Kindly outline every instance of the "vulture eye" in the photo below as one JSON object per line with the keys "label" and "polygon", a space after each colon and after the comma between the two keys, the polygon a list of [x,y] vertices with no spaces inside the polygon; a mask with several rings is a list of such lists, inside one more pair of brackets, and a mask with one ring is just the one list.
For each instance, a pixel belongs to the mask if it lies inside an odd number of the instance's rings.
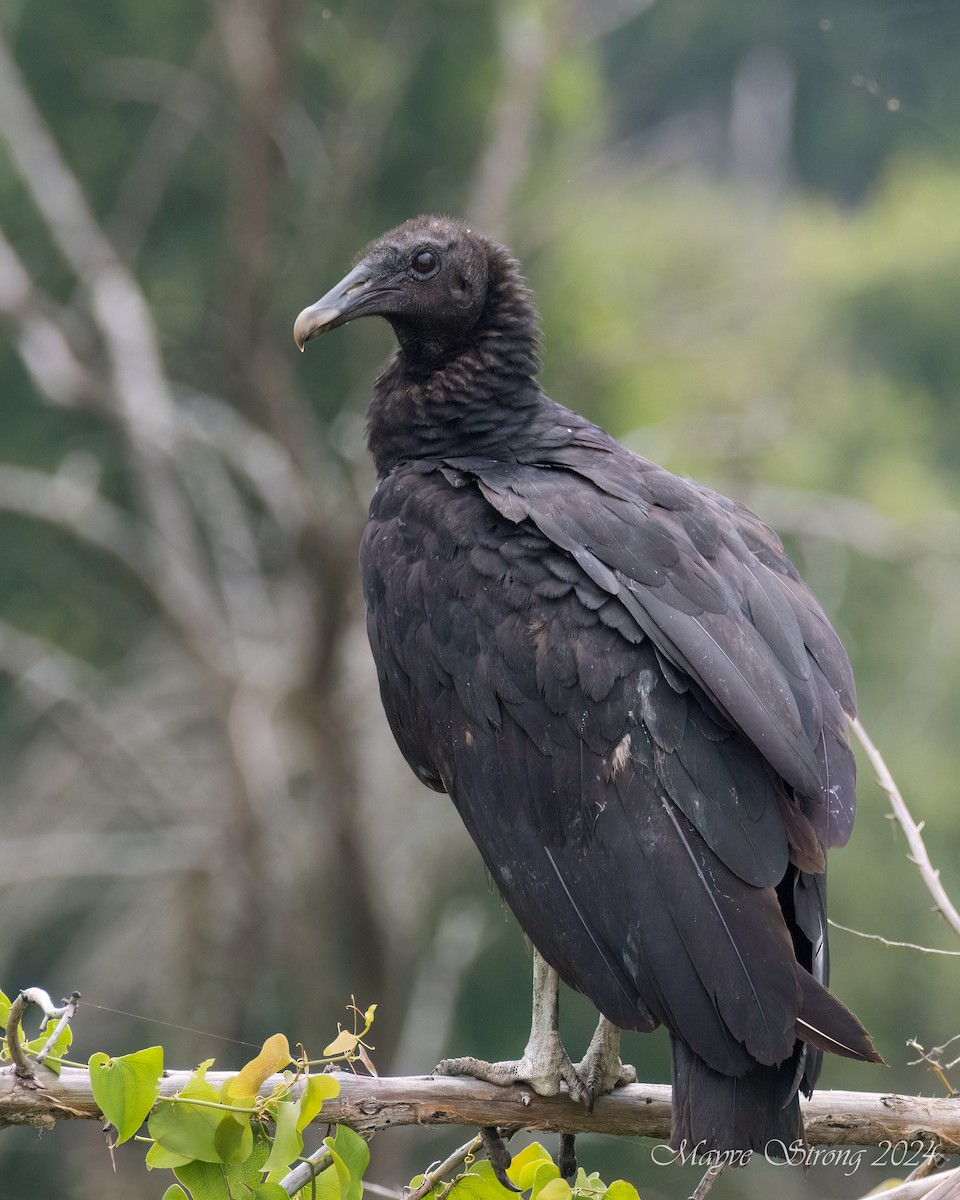
{"label": "vulture eye", "polygon": [[432,276],[439,270],[440,262],[436,253],[428,249],[419,250],[413,257],[411,264],[414,274],[424,279]]}

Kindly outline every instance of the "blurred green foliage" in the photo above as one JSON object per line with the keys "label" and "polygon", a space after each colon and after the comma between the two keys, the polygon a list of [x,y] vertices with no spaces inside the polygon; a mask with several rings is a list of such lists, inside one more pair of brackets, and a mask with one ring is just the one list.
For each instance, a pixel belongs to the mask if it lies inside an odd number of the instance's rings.
{"label": "blurred green foliage", "polygon": [[[4,977],[85,992],[111,1006],[252,1041],[286,1021],[292,1038],[352,991],[381,1001],[379,1063],[421,1071],[447,1051],[512,1055],[525,1037],[528,964],[514,926],[501,915],[449,806],[420,792],[391,749],[368,676],[351,565],[370,481],[359,425],[371,377],[391,344],[384,328],[352,328],[298,362],[289,335],[294,314],[335,280],[371,236],[420,210],[458,210],[508,241],[522,259],[544,315],[544,383],[551,395],[601,422],[643,454],[745,500],[776,527],[843,636],[856,668],[864,722],[890,762],[953,897],[960,900],[956,729],[960,720],[960,340],[957,6],[951,4],[641,1],[375,0],[297,6],[285,0],[150,5],[50,3],[4,5],[0,25],[28,89],[95,214],[146,298],[174,400],[209,436],[185,438],[169,469],[196,533],[196,564],[225,609],[242,569],[272,599],[277,628],[238,623],[266,673],[213,672],[154,584],[78,530],[96,496],[153,533],[133,431],[120,419],[108,339],[91,303],[91,283],[62,254],[15,154],[0,153],[0,229],[32,281],[27,296],[13,296],[9,261],[0,254],[0,770],[0,889],[20,916],[1,956]],[[891,1072],[831,1062],[824,1076],[833,1086],[936,1091],[935,1078],[908,1066],[907,1036],[931,1045],[955,1034],[956,963],[835,932],[833,985],[872,1030]],[[866,771],[853,843],[832,860],[832,913],[839,922],[893,939],[953,948]],[[0,1137],[0,1176],[15,1198],[83,1176],[70,1195],[149,1196],[63,1130],[38,1145],[20,1134]],[[46,316],[100,388],[49,395],[22,348],[26,317]],[[621,1173],[649,1197],[686,1195],[690,1180],[651,1166],[646,1149],[605,1140],[591,1145],[605,1178]],[[419,1008],[417,970],[460,964],[427,994],[462,998],[455,1012]],[[474,952],[442,953],[444,930],[475,910],[485,915]],[[658,1036],[628,1045],[645,1078],[667,1078],[666,1042]],[[384,1183],[411,1176],[439,1143],[427,1137],[381,1167]],[[567,1006],[571,1049],[589,1036],[589,1008],[575,997]],[[770,1178],[752,1171],[713,1195],[766,1195]],[[140,905],[167,915],[168,936],[147,948]],[[815,1187],[860,1196],[868,1181],[823,1173]],[[242,748],[259,746],[282,780],[258,779]],[[819,1194],[783,1171],[775,1177],[783,1198]],[[129,838],[98,860],[83,836]],[[80,498],[58,516],[38,510],[59,494]],[[439,1045],[417,1032],[417,1012],[428,1011]],[[174,781],[164,801],[150,790],[158,777]]]}

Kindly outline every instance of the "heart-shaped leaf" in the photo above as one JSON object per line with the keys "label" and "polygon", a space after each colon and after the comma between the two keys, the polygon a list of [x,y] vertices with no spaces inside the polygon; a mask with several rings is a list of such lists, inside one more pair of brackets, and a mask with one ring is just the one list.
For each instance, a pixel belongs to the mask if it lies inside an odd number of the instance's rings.
{"label": "heart-shaped leaf", "polygon": [[160,1079],[163,1069],[163,1047],[155,1046],[122,1057],[112,1058],[103,1053],[92,1054],[88,1064],[94,1098],[105,1117],[117,1130],[117,1145],[123,1143],[135,1134],[155,1104],[160,1090]]}
{"label": "heart-shaped leaf", "polygon": [[163,1148],[186,1159],[215,1164],[240,1164],[249,1156],[252,1146],[252,1131],[249,1121],[241,1126],[229,1112],[215,1106],[193,1104],[186,1100],[178,1099],[165,1102],[150,1117],[148,1127],[151,1135]]}
{"label": "heart-shaped leaf", "polygon": [[249,1157],[253,1144],[250,1120],[238,1123],[233,1114],[221,1108],[218,1092],[206,1079],[206,1071],[212,1060],[207,1060],[198,1067],[193,1076],[174,1099],[163,1102],[150,1117],[148,1126],[151,1136],[167,1150],[191,1160],[220,1164],[241,1164]]}

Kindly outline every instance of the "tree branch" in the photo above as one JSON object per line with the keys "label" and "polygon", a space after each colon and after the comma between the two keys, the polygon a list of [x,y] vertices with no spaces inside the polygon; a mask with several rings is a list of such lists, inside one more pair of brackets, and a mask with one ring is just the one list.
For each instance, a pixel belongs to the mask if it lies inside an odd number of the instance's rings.
{"label": "tree branch", "polygon": [[497,236],[503,236],[503,227],[512,197],[529,166],[537,123],[542,84],[549,61],[547,26],[535,5],[501,4],[498,16],[502,77],[487,145],[479,162],[467,205],[470,220]]}
{"label": "tree branch", "polygon": [[[564,1092],[555,1097],[541,1097],[522,1086],[503,1088],[467,1078],[418,1076],[375,1079],[339,1072],[340,1095],[325,1103],[318,1119],[321,1123],[344,1123],[365,1136],[401,1125],[518,1126],[529,1130],[626,1135],[666,1139],[670,1131],[670,1087],[666,1085],[630,1084],[599,1100],[590,1114]],[[960,1151],[960,1098],[953,1099],[823,1090],[802,1105],[807,1138],[812,1145],[879,1145],[882,1141],[921,1143],[953,1153]],[[86,1069],[64,1067],[59,1077],[38,1067],[35,1075],[42,1088],[26,1093],[12,1072],[0,1073],[0,1124],[44,1124],[67,1115],[100,1120]],[[187,1071],[165,1072],[160,1095],[174,1096],[192,1076]],[[233,1072],[208,1072],[207,1079],[217,1089]],[[260,1091],[266,1096],[282,1080],[272,1076]]]}
{"label": "tree branch", "polygon": [[879,1193],[886,1200],[942,1200],[953,1200],[960,1192],[960,1167],[946,1172],[909,1179],[902,1184]]}
{"label": "tree branch", "polygon": [[[11,158],[45,222],[52,239],[87,291],[93,316],[104,341],[117,414],[122,422],[148,513],[159,534],[189,566],[196,577],[201,579],[203,555],[196,528],[168,468],[178,441],[176,406],[163,368],[157,334],[143,291],[97,222],[76,177],[68,166],[32,97],[4,40],[0,37],[0,133],[7,139]],[[216,610],[214,596],[204,596],[208,609]]]}
{"label": "tree branch", "polygon": [[72,408],[88,401],[103,402],[106,385],[89,366],[77,357],[63,328],[58,307],[38,286],[0,229],[0,312],[10,327],[13,342],[27,371],[38,390],[50,404]]}
{"label": "tree branch", "polygon": [[906,836],[911,851],[910,859],[917,867],[926,886],[933,898],[937,909],[956,934],[960,937],[960,915],[941,884],[939,871],[933,867],[921,835],[922,825],[914,821],[882,756],[857,718],[850,718],[849,724],[864,750],[877,774],[878,783],[889,797],[894,817]]}

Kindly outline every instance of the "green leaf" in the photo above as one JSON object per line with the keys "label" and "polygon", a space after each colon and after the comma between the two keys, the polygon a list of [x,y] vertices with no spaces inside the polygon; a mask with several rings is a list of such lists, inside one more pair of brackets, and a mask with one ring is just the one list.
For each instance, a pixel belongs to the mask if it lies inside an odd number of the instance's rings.
{"label": "green leaf", "polygon": [[288,1194],[279,1184],[267,1182],[259,1185],[253,1188],[249,1193],[253,1200],[289,1200]]}
{"label": "green leaf", "polygon": [[291,1164],[298,1160],[303,1149],[303,1140],[298,1130],[300,1100],[283,1102],[277,1106],[273,1144],[264,1169],[268,1172],[267,1182],[276,1182],[288,1172]]}
{"label": "green leaf", "polygon": [[160,1146],[187,1159],[216,1164],[240,1164],[249,1157],[252,1147],[252,1131],[249,1121],[241,1126],[234,1118],[233,1114],[220,1108],[196,1105],[187,1100],[174,1099],[162,1102],[160,1106],[149,1118],[148,1127],[150,1134]]}
{"label": "green leaf", "polygon": [[[248,1119],[239,1125],[232,1113],[220,1107],[218,1093],[206,1079],[206,1071],[214,1060],[208,1060],[201,1064],[176,1098],[163,1101],[149,1119],[148,1128],[154,1140],[168,1150],[189,1160],[199,1160],[206,1163],[241,1164],[248,1158],[253,1146],[252,1129]],[[205,1101],[205,1104],[190,1104],[191,1100]]]}
{"label": "green leaf", "polygon": [[508,1178],[523,1191],[529,1190],[533,1185],[534,1178],[539,1167],[546,1163],[554,1167],[555,1173],[554,1177],[559,1177],[559,1170],[555,1165],[550,1154],[543,1145],[534,1141],[515,1155],[507,1171]]}
{"label": "green leaf", "polygon": [[541,1194],[549,1184],[561,1178],[559,1168],[551,1159],[534,1164],[532,1171],[527,1172],[525,1186],[530,1189],[530,1200],[539,1200]]}
{"label": "green leaf", "polygon": [[154,1142],[146,1152],[145,1161],[148,1170],[159,1169],[173,1169],[192,1161],[189,1157],[176,1154]]}
{"label": "green leaf", "polygon": [[588,1175],[582,1167],[578,1167],[576,1178],[571,1186],[574,1193],[588,1193],[605,1194],[608,1190],[606,1185],[601,1179],[599,1173],[595,1171]]}
{"label": "green leaf", "polygon": [[233,1200],[227,1182],[224,1165],[195,1161],[191,1161],[174,1169],[175,1176],[189,1191],[192,1200]]}
{"label": "green leaf", "polygon": [[639,1194],[636,1188],[629,1182],[621,1179],[615,1181],[609,1185],[606,1194],[607,1200],[640,1200]]}
{"label": "green leaf", "polygon": [[[257,1098],[256,1093],[245,1095],[235,1094],[232,1090],[235,1081],[238,1077],[234,1076],[224,1080],[217,1094],[218,1101],[232,1111],[232,1115],[236,1122],[241,1125],[247,1124],[255,1113]],[[235,1111],[240,1108],[243,1111]]]}
{"label": "green leaf", "polygon": [[306,1079],[301,1097],[300,1112],[297,1123],[297,1131],[301,1133],[314,1120],[321,1110],[323,1101],[334,1097],[340,1093],[340,1084],[332,1074],[322,1074],[315,1076],[311,1076]]}
{"label": "green leaf", "polygon": [[512,1195],[497,1180],[490,1163],[484,1159],[472,1164],[468,1170],[456,1180],[447,1195],[453,1200],[504,1200]]}
{"label": "green leaf", "polygon": [[270,1139],[259,1126],[253,1137],[252,1150],[246,1161],[241,1164],[231,1165],[194,1161],[175,1168],[175,1176],[190,1192],[194,1200],[249,1200],[254,1188],[260,1187],[260,1176],[269,1151]]}
{"label": "green leaf", "polygon": [[216,1090],[206,1079],[206,1071],[214,1064],[215,1059],[211,1058],[200,1063],[180,1094],[202,1099],[208,1099],[216,1101],[218,1097]]}
{"label": "green leaf", "polygon": [[[61,1060],[73,1041],[73,1033],[70,1025],[66,1023],[48,1051],[44,1062],[45,1066],[59,1076],[61,1068]],[[43,1049],[52,1030],[53,1021],[47,1021],[44,1026],[42,1033],[35,1039],[25,1044],[24,1048],[28,1054],[37,1054]]]}
{"label": "green leaf", "polygon": [[178,1184],[171,1184],[164,1192],[161,1200],[190,1200],[187,1194]]}
{"label": "green leaf", "polygon": [[112,1058],[103,1053],[96,1053],[90,1057],[88,1065],[94,1098],[106,1118],[117,1130],[117,1145],[123,1143],[137,1132],[158,1098],[163,1067],[163,1047],[155,1046],[122,1057]]}
{"label": "green leaf", "polygon": [[570,1200],[572,1193],[570,1186],[563,1178],[555,1178],[546,1183],[538,1192],[538,1200]]}
{"label": "green leaf", "polygon": [[339,1125],[335,1138],[325,1138],[323,1144],[331,1151],[331,1164],[318,1173],[314,1184],[307,1186],[298,1194],[306,1200],[314,1200],[314,1189],[316,1200],[361,1200],[363,1188],[362,1179],[369,1162],[369,1147],[362,1137],[344,1125]]}
{"label": "green leaf", "polygon": [[323,1139],[330,1150],[339,1181],[341,1200],[361,1200],[363,1189],[362,1182],[363,1176],[369,1164],[370,1152],[367,1142],[353,1130],[342,1124],[337,1127],[336,1137]]}

